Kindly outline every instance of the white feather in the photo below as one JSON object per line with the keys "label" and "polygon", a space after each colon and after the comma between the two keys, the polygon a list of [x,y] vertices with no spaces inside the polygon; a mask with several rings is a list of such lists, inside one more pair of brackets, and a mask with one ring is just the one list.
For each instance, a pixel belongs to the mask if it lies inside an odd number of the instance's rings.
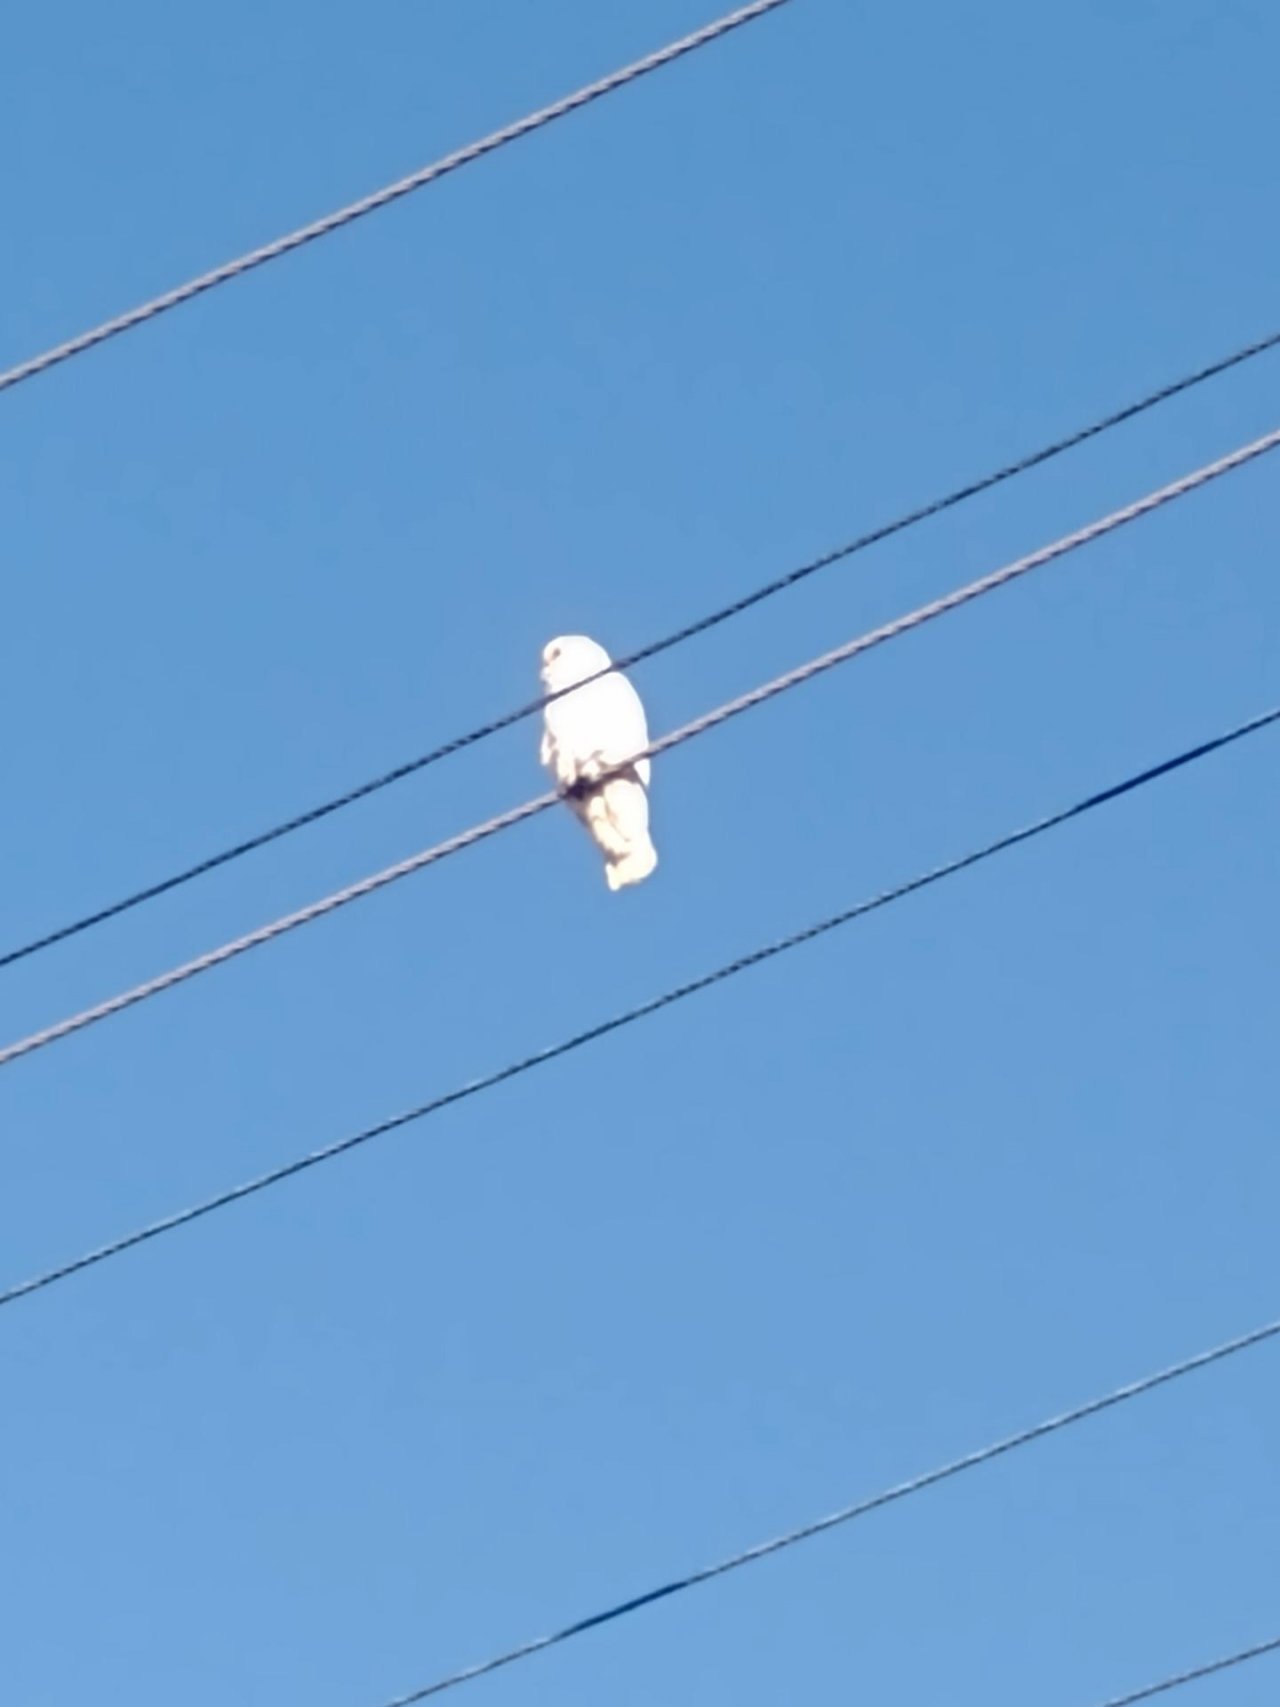
{"label": "white feather", "polygon": [[[606,650],[587,636],[564,636],[550,642],[542,652],[541,678],[548,693],[586,684],[545,706],[539,756],[606,858],[605,878],[612,891],[640,882],[654,870],[658,859],[649,832],[648,788],[651,770],[649,759],[635,759],[649,744],[644,708],[633,686],[611,666]],[[591,784],[621,766],[631,768],[591,789]]]}

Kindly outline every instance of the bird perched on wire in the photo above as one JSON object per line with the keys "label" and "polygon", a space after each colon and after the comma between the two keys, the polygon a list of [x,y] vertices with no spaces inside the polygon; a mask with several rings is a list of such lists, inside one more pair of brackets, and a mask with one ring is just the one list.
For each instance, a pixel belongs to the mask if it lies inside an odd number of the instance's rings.
{"label": "bird perched on wire", "polygon": [[643,881],[656,867],[658,857],[649,833],[650,759],[636,757],[648,747],[647,723],[642,702],[629,680],[610,668],[611,659],[603,647],[587,636],[573,635],[554,638],[543,648],[540,676],[547,693],[587,684],[546,705],[539,758],[604,855],[606,882],[612,892]]}

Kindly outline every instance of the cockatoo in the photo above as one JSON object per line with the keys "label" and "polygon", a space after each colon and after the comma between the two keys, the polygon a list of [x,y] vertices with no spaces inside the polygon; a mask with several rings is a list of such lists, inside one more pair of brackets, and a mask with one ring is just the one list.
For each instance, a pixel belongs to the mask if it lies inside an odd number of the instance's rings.
{"label": "cockatoo", "polygon": [[650,779],[650,759],[635,757],[649,746],[644,705],[629,680],[610,668],[611,660],[603,647],[586,636],[572,635],[554,639],[543,648],[540,675],[546,692],[553,693],[584,681],[589,684],[546,705],[539,757],[605,856],[605,877],[611,892],[641,882],[654,871],[658,858],[649,833],[648,787]]}

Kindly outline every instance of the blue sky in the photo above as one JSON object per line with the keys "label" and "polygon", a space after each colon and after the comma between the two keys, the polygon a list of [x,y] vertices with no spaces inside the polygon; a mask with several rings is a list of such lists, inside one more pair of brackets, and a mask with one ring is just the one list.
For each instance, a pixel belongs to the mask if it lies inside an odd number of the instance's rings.
{"label": "blue sky", "polygon": [[[9,1311],[0,1325],[0,1619],[7,1702],[363,1706],[858,1496],[1275,1315],[1278,748],[1272,734],[577,1056]],[[5,836],[0,941],[10,946],[529,698],[543,641],[573,628],[622,651],[1275,325],[1274,94],[1280,15],[1253,0],[876,7],[798,0],[775,18],[314,248],[0,398]],[[1266,463],[668,756],[654,779],[659,875],[612,898],[582,832],[556,813],[0,1075],[0,1258],[5,1282],[548,1042],[1254,713],[1278,699],[1277,472]],[[1266,1349],[827,1539],[473,1687],[477,1703],[946,1702],[1074,1707],[1276,1631],[1280,1370]],[[228,1],[214,13],[68,0],[7,17],[0,366],[391,178],[702,22],[710,3]],[[638,670],[658,731],[1277,425],[1274,356]],[[541,790],[528,724],[308,833],[0,976],[0,1034],[8,1040]],[[1273,1702],[1275,1660],[1198,1688],[1206,1707]]]}

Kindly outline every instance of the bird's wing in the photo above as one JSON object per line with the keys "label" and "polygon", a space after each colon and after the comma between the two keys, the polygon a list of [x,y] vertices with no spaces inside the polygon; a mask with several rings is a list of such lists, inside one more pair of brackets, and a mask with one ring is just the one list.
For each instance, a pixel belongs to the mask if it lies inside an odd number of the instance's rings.
{"label": "bird's wing", "polygon": [[648,746],[647,718],[640,697],[631,683],[621,676],[614,675],[603,680],[599,686],[608,692],[602,695],[600,711],[600,733],[606,744],[604,754],[610,763],[621,765]]}

